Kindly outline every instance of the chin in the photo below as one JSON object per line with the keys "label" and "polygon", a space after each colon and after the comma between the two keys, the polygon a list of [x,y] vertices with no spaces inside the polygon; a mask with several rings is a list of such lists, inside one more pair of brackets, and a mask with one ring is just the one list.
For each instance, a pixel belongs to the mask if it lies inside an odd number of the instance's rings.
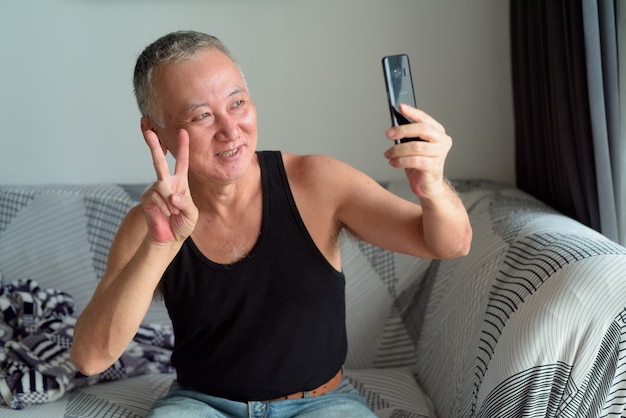
{"label": "chin", "polygon": [[256,159],[256,155],[253,151],[251,152],[245,145],[238,148],[237,153],[231,156],[225,157],[218,157],[218,163],[217,165],[221,174],[222,180],[227,183],[234,183],[245,177],[245,176]]}

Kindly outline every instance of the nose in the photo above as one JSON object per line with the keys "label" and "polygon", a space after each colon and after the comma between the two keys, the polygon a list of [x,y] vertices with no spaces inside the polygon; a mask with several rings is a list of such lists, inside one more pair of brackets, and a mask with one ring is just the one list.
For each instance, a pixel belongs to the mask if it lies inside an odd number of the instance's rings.
{"label": "nose", "polygon": [[219,117],[217,121],[218,123],[218,129],[216,133],[216,138],[221,141],[233,141],[237,140],[240,136],[240,130],[236,118],[228,114],[224,114]]}

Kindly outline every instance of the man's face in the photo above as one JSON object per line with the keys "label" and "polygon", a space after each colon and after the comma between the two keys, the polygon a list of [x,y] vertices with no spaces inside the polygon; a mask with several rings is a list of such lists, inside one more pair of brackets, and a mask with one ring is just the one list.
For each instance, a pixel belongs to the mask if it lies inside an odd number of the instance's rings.
{"label": "man's face", "polygon": [[161,112],[163,127],[153,127],[163,145],[176,156],[178,143],[177,139],[179,130],[184,129],[188,132],[190,140],[190,163],[189,170],[190,178],[205,178],[210,181],[222,183],[235,182],[245,174],[255,153],[257,142],[257,117],[256,110],[240,71],[236,64],[224,54],[216,49],[208,49],[198,53],[191,59],[175,64],[169,64],[157,69],[153,81],[156,94],[157,105]]}

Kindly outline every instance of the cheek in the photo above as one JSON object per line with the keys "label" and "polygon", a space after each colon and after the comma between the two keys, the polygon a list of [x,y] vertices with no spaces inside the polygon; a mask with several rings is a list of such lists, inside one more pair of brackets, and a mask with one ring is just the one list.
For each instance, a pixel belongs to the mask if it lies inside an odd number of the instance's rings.
{"label": "cheek", "polygon": [[190,152],[195,148],[198,152],[210,145],[214,136],[216,131],[215,128],[208,125],[200,124],[195,124],[186,128],[190,141]]}
{"label": "cheek", "polygon": [[257,125],[257,115],[255,107],[251,107],[242,117],[241,122],[241,126],[245,127],[245,129],[249,131],[251,130],[255,130]]}
{"label": "cheek", "polygon": [[178,147],[177,141],[178,142],[176,133],[174,133],[167,129],[153,129],[157,136],[161,145],[161,147],[173,153],[175,153]]}

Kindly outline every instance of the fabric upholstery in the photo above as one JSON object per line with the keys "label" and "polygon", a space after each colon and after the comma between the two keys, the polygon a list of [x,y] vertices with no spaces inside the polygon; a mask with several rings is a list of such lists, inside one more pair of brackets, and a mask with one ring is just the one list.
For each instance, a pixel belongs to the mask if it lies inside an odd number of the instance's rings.
{"label": "fabric upholstery", "polygon": [[[423,260],[379,249],[344,233],[341,238],[342,259],[346,277],[349,349],[345,372],[379,417],[612,416],[624,415],[626,357],[621,354],[625,347],[626,289],[626,250],[592,230],[564,216],[515,188],[491,182],[459,181],[454,183],[470,214],[475,239],[468,257],[443,261]],[[126,211],[135,204],[144,186],[91,185],[83,186],[0,186],[0,270],[4,281],[30,278],[47,288],[59,289],[74,296],[77,312],[85,306],[104,270],[108,247]],[[12,411],[0,405],[1,416],[143,416],[151,402],[166,391],[174,376],[170,374],[152,374],[78,389],[54,402],[29,406],[25,411]],[[167,313],[157,300],[145,322],[168,323]],[[393,182],[387,188],[410,200],[417,201],[404,182]]]}

